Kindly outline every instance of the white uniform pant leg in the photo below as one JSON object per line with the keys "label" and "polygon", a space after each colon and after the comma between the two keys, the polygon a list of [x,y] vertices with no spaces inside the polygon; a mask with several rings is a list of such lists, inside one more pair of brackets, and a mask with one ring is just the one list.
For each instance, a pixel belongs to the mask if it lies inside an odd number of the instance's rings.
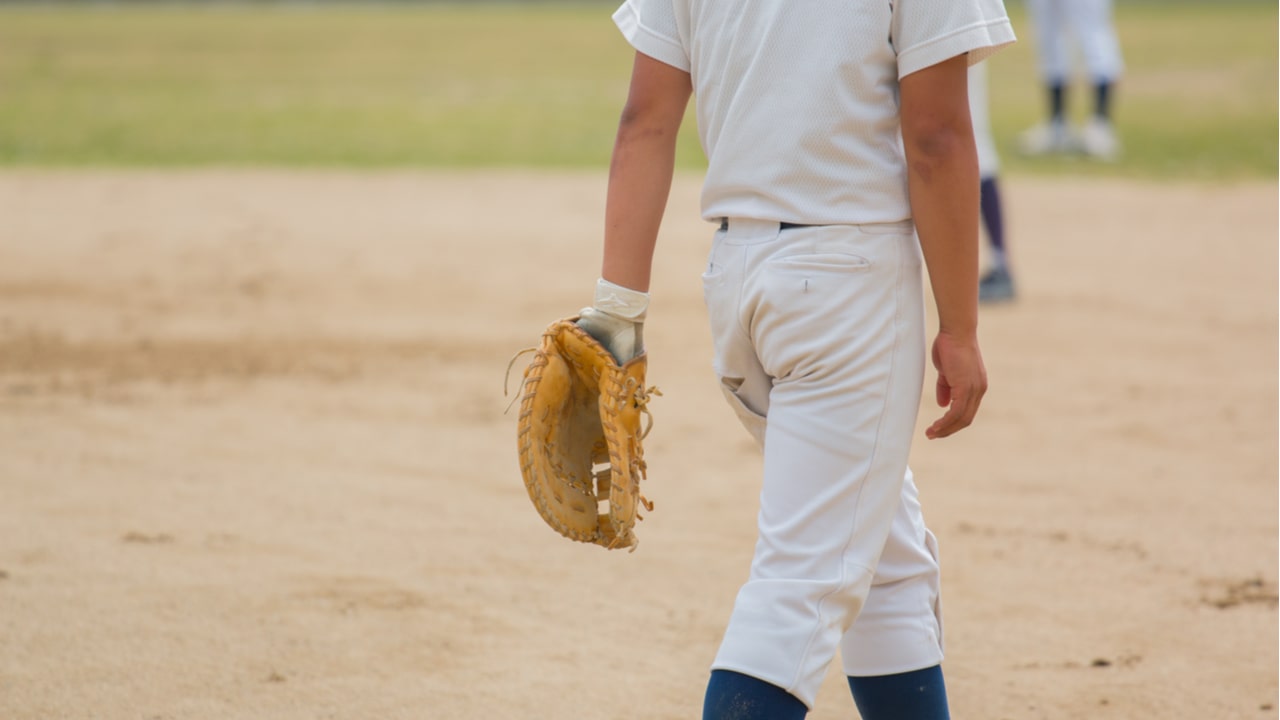
{"label": "white uniform pant leg", "polygon": [[968,90],[971,118],[978,158],[979,174],[983,180],[997,177],[999,170],[999,160],[990,121],[987,68],[985,61],[969,67],[968,78]]}
{"label": "white uniform pant leg", "polygon": [[1026,6],[1034,27],[1036,39],[1036,48],[1042,80],[1047,84],[1064,84],[1070,79],[1071,69],[1071,58],[1067,35],[1069,29],[1065,6],[1080,0],[1027,0]]}
{"label": "white uniform pant leg", "polygon": [[1069,0],[1065,9],[1069,16],[1070,23],[1079,42],[1085,68],[1089,75],[1089,81],[1093,83],[1116,81],[1123,72],[1123,64],[1119,43],[1112,20],[1112,5],[1110,0]]}
{"label": "white uniform pant leg", "polygon": [[857,677],[888,675],[924,669],[942,663],[943,645],[939,565],[936,539],[925,526],[912,473],[908,470],[897,514],[877,567],[875,577],[862,611],[842,640],[841,655],[846,675]]}
{"label": "white uniform pant leg", "polygon": [[777,230],[777,224],[730,221],[730,231],[718,233],[704,283],[716,350],[716,368],[731,402],[764,447],[764,468],[757,544],[748,580],[741,589],[713,668],[737,671],[781,686],[811,707],[841,640],[863,607],[888,536],[901,507],[907,459],[914,430],[924,368],[924,321],[920,250],[909,225],[860,227],[838,226]]}

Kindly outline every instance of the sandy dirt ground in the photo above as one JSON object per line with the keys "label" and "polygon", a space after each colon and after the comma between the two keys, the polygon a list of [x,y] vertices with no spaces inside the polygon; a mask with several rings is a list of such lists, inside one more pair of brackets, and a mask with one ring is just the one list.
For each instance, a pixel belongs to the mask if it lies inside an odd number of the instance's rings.
{"label": "sandy dirt ground", "polygon": [[[648,444],[648,496],[656,502],[633,555],[562,540],[535,515],[516,468],[515,413],[504,414],[503,375],[512,353],[534,343],[544,324],[587,304],[597,271],[604,185],[601,173],[3,172],[0,179],[0,719],[15,720],[698,718],[706,674],[752,549],[760,459],[714,383],[699,279],[712,228],[697,218],[697,176],[678,178],[659,252],[648,338],[656,424]],[[983,312],[982,335],[992,386],[977,425],[951,440],[915,442],[913,462],[929,521],[942,543],[949,692],[957,719],[1277,718],[1277,184],[1211,186],[1013,177],[1004,182],[1021,299]],[[811,719],[856,718],[839,669],[832,669]],[[922,401],[921,428],[939,412]]]}

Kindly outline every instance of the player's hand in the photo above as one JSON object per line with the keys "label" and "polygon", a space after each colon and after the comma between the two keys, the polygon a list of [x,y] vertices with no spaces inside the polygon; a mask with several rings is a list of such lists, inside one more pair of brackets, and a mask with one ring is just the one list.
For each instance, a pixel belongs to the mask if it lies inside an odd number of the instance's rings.
{"label": "player's hand", "polygon": [[612,354],[619,364],[623,364],[643,353],[643,323],[614,315],[589,307],[581,310],[577,325],[598,341]]}
{"label": "player's hand", "polygon": [[972,423],[987,388],[987,378],[976,336],[956,336],[940,331],[932,346],[932,361],[938,372],[936,388],[936,400],[939,406],[948,408],[946,413],[926,429],[925,434],[930,439],[946,437],[963,429]]}
{"label": "player's hand", "polygon": [[649,303],[649,293],[628,288],[601,278],[596,283],[594,306],[582,309],[577,325],[601,343],[615,358],[619,364],[624,364],[643,353],[643,322],[646,316]]}

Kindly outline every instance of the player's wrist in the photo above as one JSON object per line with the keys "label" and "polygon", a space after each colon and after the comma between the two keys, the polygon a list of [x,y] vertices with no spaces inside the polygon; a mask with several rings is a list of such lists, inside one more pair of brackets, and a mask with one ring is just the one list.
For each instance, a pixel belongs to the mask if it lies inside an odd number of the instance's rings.
{"label": "player's wrist", "polygon": [[976,342],[978,335],[977,320],[969,322],[947,323],[940,323],[938,331],[940,335],[944,335],[959,340],[972,340]]}
{"label": "player's wrist", "polygon": [[619,285],[601,277],[596,284],[593,306],[582,309],[577,324],[594,337],[622,364],[643,353],[643,325],[649,302],[649,294]]}
{"label": "player's wrist", "polygon": [[642,322],[646,316],[649,304],[649,293],[628,288],[600,277],[596,283],[593,306],[598,311],[619,318],[635,322]]}
{"label": "player's wrist", "polygon": [[963,297],[957,298],[947,297],[939,293],[936,305],[939,325],[939,332],[957,338],[977,338],[979,318],[976,292],[966,292]]}

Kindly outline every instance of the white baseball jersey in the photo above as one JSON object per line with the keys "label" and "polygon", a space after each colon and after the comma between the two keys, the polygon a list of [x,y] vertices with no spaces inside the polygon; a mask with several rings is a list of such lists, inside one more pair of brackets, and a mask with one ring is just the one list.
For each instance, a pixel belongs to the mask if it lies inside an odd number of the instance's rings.
{"label": "white baseball jersey", "polygon": [[918,70],[967,52],[973,64],[1015,39],[1001,0],[750,0],[746,2],[713,2],[705,0],[628,0],[613,16],[622,33],[639,52],[692,74],[700,139],[709,162],[702,198],[702,215],[710,221],[727,216],[809,224],[853,224],[902,221],[910,217],[897,107],[898,79]]}

